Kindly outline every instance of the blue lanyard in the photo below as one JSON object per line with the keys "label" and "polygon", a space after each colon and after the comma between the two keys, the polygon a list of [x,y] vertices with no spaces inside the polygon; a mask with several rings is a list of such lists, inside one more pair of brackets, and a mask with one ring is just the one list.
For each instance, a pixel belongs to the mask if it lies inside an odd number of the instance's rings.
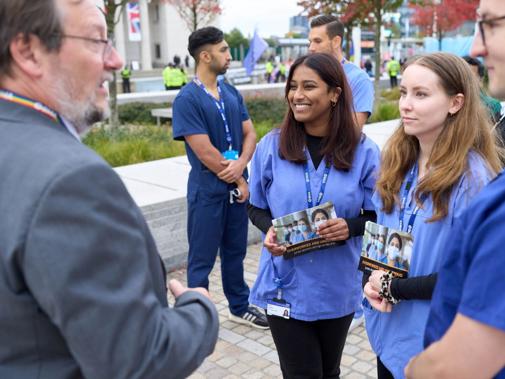
{"label": "blue lanyard", "polygon": [[197,85],[209,96],[211,97],[215,104],[220,114],[224,124],[226,137],[226,142],[227,140],[229,150],[232,150],[232,137],[225,113],[225,107],[222,92],[218,81],[217,83],[217,87],[220,100],[218,101],[207,89],[199,79],[195,76],[194,80]]}
{"label": "blue lanyard", "polygon": [[[403,231],[403,222],[405,210],[407,203],[408,195],[413,183],[414,179],[417,174],[418,170],[417,162],[411,170],[408,177],[403,193],[399,215],[399,229]],[[411,233],[418,213],[424,202],[427,199],[428,195],[423,193],[420,198],[420,204],[416,204],[416,205],[409,219],[407,226],[406,232]]]}
{"label": "blue lanyard", "polygon": [[[314,207],[312,196],[310,178],[309,170],[308,165],[308,155],[307,160],[304,164],[304,172],[306,188],[308,209]],[[324,194],[330,171],[331,167],[331,163],[327,160],[320,189],[316,202],[315,206],[318,206],[320,204]]]}

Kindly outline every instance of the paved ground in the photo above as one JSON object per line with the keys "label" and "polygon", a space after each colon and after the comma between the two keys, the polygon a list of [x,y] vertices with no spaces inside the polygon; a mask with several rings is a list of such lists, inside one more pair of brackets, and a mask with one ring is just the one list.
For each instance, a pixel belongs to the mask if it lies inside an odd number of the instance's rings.
{"label": "paved ground", "polygon": [[[246,379],[277,378],[282,378],[275,346],[269,331],[258,330],[250,327],[233,323],[227,319],[228,311],[228,303],[222,292],[220,264],[218,259],[210,277],[210,291],[220,315],[220,327],[219,338],[214,353],[206,359],[202,365],[190,378],[195,379],[207,378],[212,379],[224,379],[242,378]],[[376,378],[375,356],[371,350],[364,328],[360,326],[350,333],[347,339],[341,366],[342,378],[348,379],[369,378]],[[260,252],[260,244],[249,246],[244,265],[246,282],[251,286],[255,280]],[[176,278],[186,283],[186,270],[178,270],[168,274],[169,278]]]}

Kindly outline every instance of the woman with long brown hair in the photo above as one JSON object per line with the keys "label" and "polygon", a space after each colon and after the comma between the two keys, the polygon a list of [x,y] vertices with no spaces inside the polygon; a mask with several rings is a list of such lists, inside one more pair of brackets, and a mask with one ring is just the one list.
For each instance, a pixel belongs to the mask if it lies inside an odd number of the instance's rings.
{"label": "woman with long brown hair", "polygon": [[384,148],[382,157],[381,168],[374,197],[377,213],[377,223],[412,234],[413,244],[408,279],[394,279],[384,271],[373,271],[365,288],[365,307],[366,327],[371,344],[377,356],[378,378],[404,378],[403,370],[410,358],[422,350],[423,335],[429,309],[429,305],[442,255],[455,236],[451,234],[454,219],[466,208],[469,202],[501,168],[496,140],[492,133],[488,118],[479,98],[479,84],[466,63],[455,55],[444,53],[436,53],[413,58],[405,64],[400,87],[401,98],[399,102],[401,123]]}
{"label": "woman with long brown hair", "polygon": [[[325,54],[313,54],[298,58],[291,67],[286,87],[286,94],[289,110],[280,128],[273,130],[260,141],[252,161],[250,184],[251,220],[266,234],[256,282],[251,290],[250,302],[267,310],[267,317],[279,357],[284,378],[309,378],[338,377],[340,373],[340,361],[348,329],[360,298],[360,276],[357,269],[365,221],[376,218],[371,201],[379,157],[378,147],[358,131],[352,107],[352,98],[342,67],[333,56]],[[278,244],[271,220],[324,203],[330,201],[334,204],[337,217],[318,224],[317,235],[336,244],[289,259],[282,257],[287,248]]]}

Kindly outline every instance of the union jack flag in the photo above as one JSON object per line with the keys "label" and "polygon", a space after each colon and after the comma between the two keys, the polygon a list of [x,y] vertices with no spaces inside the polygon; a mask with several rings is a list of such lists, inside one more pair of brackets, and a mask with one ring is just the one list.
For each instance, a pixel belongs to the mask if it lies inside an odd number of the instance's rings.
{"label": "union jack flag", "polygon": [[127,4],[127,13],[128,25],[129,41],[140,41],[141,39],[140,11],[139,4],[138,2],[131,2]]}

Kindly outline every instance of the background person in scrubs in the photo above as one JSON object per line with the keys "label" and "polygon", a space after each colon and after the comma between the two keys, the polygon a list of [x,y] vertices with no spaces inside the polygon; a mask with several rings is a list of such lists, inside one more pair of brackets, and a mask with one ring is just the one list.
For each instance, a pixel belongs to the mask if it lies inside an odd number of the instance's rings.
{"label": "background person in scrubs", "polygon": [[[256,281],[251,291],[250,302],[262,308],[267,308],[267,302],[277,297],[290,304],[290,319],[274,316],[267,316],[279,357],[284,378],[318,378],[339,376],[341,356],[348,330],[360,296],[361,273],[357,270],[365,221],[375,219],[371,197],[378,167],[379,151],[376,145],[357,130],[351,104],[351,94],[342,69],[335,57],[325,54],[313,54],[298,58],[291,68],[286,88],[289,110],[280,128],[273,130],[260,141],[252,161],[250,186],[252,207],[258,212],[251,219],[266,235]],[[338,245],[308,253],[292,259],[283,259],[286,248],[277,244],[271,219],[318,205],[317,198],[320,203],[331,201],[339,218],[331,219],[319,226],[318,235],[332,241],[339,241]],[[322,186],[325,176],[328,182]]]}
{"label": "background person in scrubs", "polygon": [[[381,169],[374,198],[377,211],[377,222],[388,227],[410,232],[413,237],[413,248],[408,279],[388,279],[382,271],[373,271],[364,289],[368,305],[365,310],[367,332],[373,349],[377,356],[378,378],[404,378],[404,369],[410,358],[421,351],[424,330],[441,257],[455,236],[453,227],[455,218],[459,216],[468,205],[470,201],[501,168],[489,119],[479,99],[479,83],[466,63],[455,55],[444,53],[435,53],[414,58],[406,63],[401,82],[399,107],[402,119],[400,126],[391,137],[383,152]],[[379,292],[383,287],[388,290],[380,297]],[[405,204],[405,209],[401,212],[399,204]]]}
{"label": "background person in scrubs", "polygon": [[[448,250],[440,270],[438,282],[435,290],[425,335],[426,350],[411,361],[406,370],[407,378],[505,378],[505,297],[503,293],[503,267],[505,267],[505,176],[503,172],[478,195],[456,224],[454,230],[454,240],[447,246]],[[472,56],[482,56],[489,73],[489,90],[492,96],[505,101],[505,50],[502,45],[505,38],[505,2],[501,0],[481,0],[478,12],[478,30],[471,51]]]}
{"label": "background person in scrubs", "polygon": [[[256,135],[241,95],[234,87],[224,82],[218,82],[217,77],[226,72],[232,59],[222,31],[213,26],[195,30],[189,37],[188,50],[196,63],[196,79],[181,89],[173,103],[173,135],[176,140],[184,140],[188,158],[191,165],[187,191],[188,213],[188,240],[189,246],[187,276],[189,286],[209,288],[208,277],[214,265],[218,249],[221,260],[222,280],[224,293],[229,303],[229,320],[262,329],[268,328],[265,316],[248,303],[249,289],[244,279],[243,262],[246,254],[248,225],[246,201],[248,196],[247,172],[246,167],[255,149]],[[230,191],[240,189],[240,196],[230,202]]]}

